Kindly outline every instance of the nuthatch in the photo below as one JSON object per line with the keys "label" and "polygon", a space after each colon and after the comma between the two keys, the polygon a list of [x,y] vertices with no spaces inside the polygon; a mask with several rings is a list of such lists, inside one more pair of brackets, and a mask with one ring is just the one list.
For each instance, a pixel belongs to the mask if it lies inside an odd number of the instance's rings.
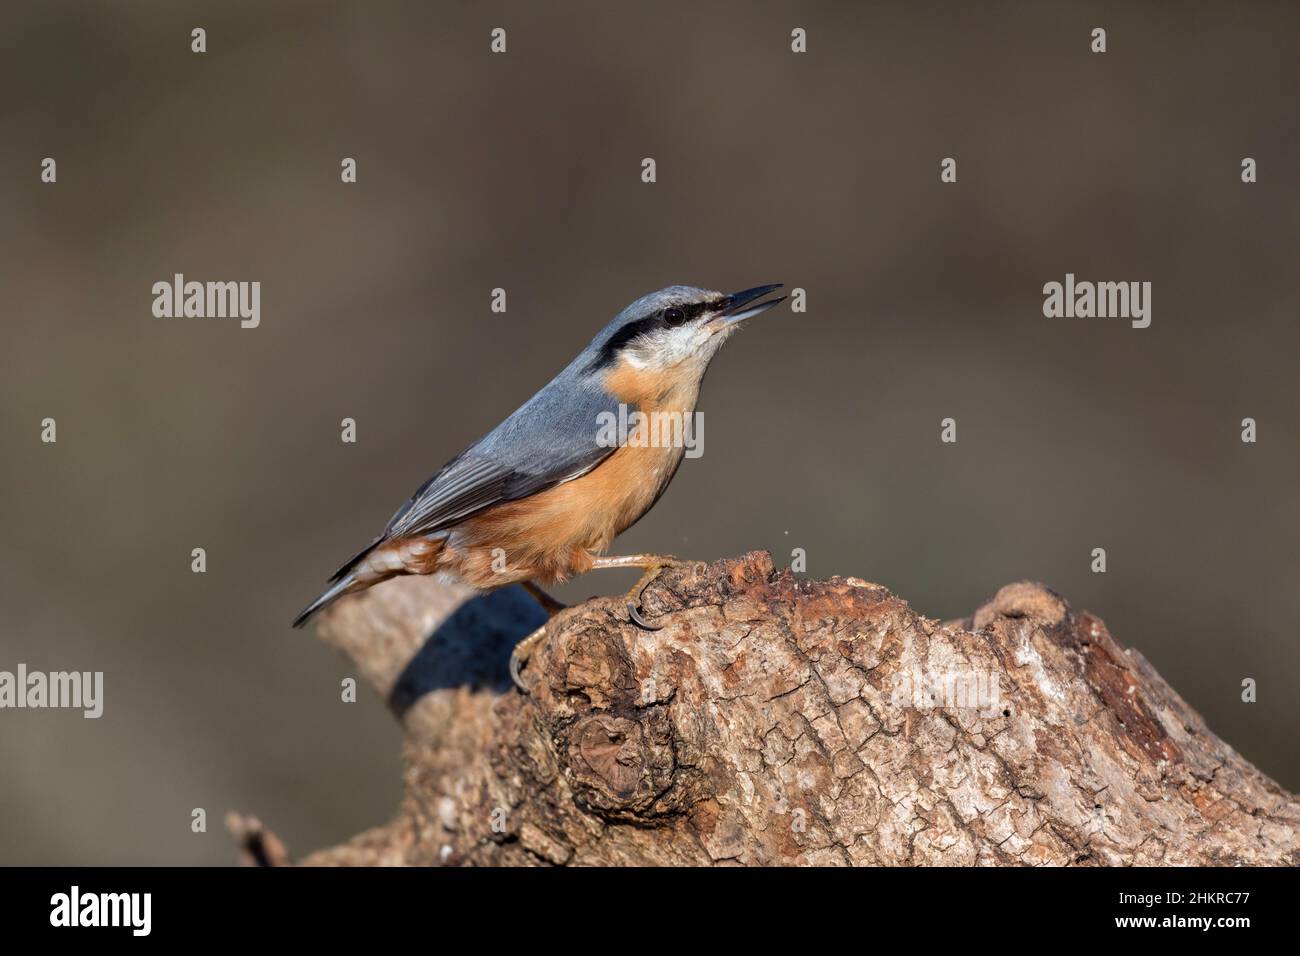
{"label": "nuthatch", "polygon": [[[631,619],[646,628],[634,597],[662,568],[680,563],[673,557],[651,554],[604,556],[615,537],[642,517],[665,491],[684,455],[684,443],[609,442],[601,436],[600,423],[629,410],[693,416],[703,375],[722,344],[746,320],[780,303],[784,298],[758,301],[781,285],[775,283],[728,295],[687,286],[672,286],[638,299],[617,315],[561,373],[482,439],[446,464],[397,511],[381,535],[339,569],[327,590],[295,619],[295,628],[341,596],[364,589],[396,575],[446,572],[483,591],[521,582],[551,612],[560,606],[540,588],[598,568],[642,568],[647,572],[628,595]],[[511,675],[520,686],[519,669],[528,639],[520,645],[511,661]]]}

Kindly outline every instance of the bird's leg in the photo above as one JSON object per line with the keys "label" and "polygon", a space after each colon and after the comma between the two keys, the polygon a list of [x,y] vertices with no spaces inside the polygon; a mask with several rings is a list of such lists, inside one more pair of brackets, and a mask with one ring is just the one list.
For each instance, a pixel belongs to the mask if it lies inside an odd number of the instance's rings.
{"label": "bird's leg", "polygon": [[568,607],[548,593],[531,580],[522,582],[522,585],[551,617]]}
{"label": "bird's leg", "polygon": [[695,562],[685,561],[671,555],[649,554],[642,553],[621,556],[597,555],[592,557],[591,569],[628,568],[637,568],[659,570],[666,567],[681,566],[686,566]]}
{"label": "bird's leg", "polygon": [[662,626],[651,624],[644,619],[639,609],[641,595],[647,585],[657,577],[662,570],[669,567],[690,567],[699,565],[701,562],[683,560],[669,555],[643,554],[620,556],[598,556],[593,558],[592,569],[605,568],[644,568],[645,572],[633,587],[626,594],[626,604],[630,619],[645,630],[658,630]]}
{"label": "bird's leg", "polygon": [[[527,664],[533,649],[544,635],[547,625],[543,625],[517,644],[512,651],[509,664],[509,670],[512,681],[522,692],[529,693],[529,688],[522,680],[521,671]],[[522,581],[522,585],[537,601],[551,618],[567,607],[532,581]]]}

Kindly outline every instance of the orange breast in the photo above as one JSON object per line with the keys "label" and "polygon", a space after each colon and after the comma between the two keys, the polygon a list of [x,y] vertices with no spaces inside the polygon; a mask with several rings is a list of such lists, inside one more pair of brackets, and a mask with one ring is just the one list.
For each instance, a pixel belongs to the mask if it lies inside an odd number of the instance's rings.
{"label": "orange breast", "polygon": [[589,570],[591,553],[605,551],[615,537],[648,511],[673,475],[682,457],[682,449],[621,447],[589,473],[525,499],[496,506],[472,518],[456,529],[451,550],[443,558],[460,574],[481,587],[495,587],[518,580],[536,579],[555,582]]}

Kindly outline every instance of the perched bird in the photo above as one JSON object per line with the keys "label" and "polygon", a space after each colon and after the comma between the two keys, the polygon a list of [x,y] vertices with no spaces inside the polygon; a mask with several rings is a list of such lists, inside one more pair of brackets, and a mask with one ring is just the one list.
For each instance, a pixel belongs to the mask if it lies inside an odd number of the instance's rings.
{"label": "perched bird", "polygon": [[[637,567],[647,571],[630,596],[663,568],[680,562],[673,557],[651,554],[604,556],[615,537],[642,517],[664,492],[685,455],[684,443],[610,442],[607,423],[630,412],[694,415],[703,375],[722,344],[746,320],[782,302],[784,297],[759,301],[781,286],[774,283],[727,295],[688,286],[672,286],[642,297],[618,314],[562,372],[484,437],[447,463],[398,510],[381,534],[335,573],[329,588],[296,617],[295,628],[340,597],[398,575],[446,572],[483,591],[521,582],[550,612],[561,607],[540,588],[598,568]],[[511,662],[511,675],[520,686],[519,669],[524,641]],[[629,614],[642,627],[650,627],[630,598]]]}

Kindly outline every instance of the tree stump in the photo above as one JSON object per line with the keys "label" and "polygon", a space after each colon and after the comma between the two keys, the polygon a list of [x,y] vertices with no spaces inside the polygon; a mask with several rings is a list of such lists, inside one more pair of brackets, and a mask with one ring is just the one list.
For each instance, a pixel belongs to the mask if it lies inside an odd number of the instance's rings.
{"label": "tree stump", "polygon": [[813,582],[775,571],[769,554],[755,553],[697,568],[665,570],[643,594],[643,614],[662,628],[648,631],[630,622],[622,600],[598,597],[551,618],[525,673],[533,688],[527,696],[511,687],[504,667],[511,646],[547,619],[518,587],[483,595],[429,578],[400,578],[339,603],[321,622],[321,638],[348,655],[404,722],[406,795],[393,821],[300,861],[309,865],[641,865],[1178,865],[1297,864],[1300,803],[1214,735],[1139,653],[1115,643],[1102,621],[1034,582],[1011,583],[966,620],[942,623],[926,619],[883,587],[850,577]]}

